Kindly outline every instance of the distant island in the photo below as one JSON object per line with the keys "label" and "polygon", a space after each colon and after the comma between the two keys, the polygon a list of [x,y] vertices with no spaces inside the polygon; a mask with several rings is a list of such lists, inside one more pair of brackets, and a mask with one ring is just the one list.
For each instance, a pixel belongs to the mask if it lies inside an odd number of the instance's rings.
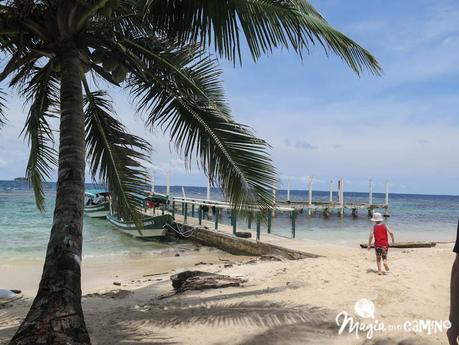
{"label": "distant island", "polygon": [[13,180],[16,182],[26,182],[28,181],[26,177],[18,177]]}

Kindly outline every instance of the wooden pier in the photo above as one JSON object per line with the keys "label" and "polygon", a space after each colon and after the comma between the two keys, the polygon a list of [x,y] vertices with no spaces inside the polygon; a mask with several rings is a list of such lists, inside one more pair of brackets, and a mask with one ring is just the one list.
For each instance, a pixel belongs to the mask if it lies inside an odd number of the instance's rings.
{"label": "wooden pier", "polygon": [[[351,217],[358,217],[360,211],[364,211],[368,217],[372,216],[375,210],[381,210],[385,217],[389,217],[389,192],[388,185],[386,182],[385,195],[385,201],[382,205],[373,203],[373,183],[371,179],[369,181],[368,203],[345,202],[344,197],[344,182],[342,178],[338,182],[338,199],[334,201],[334,194],[332,188],[332,181],[330,181],[330,193],[328,201],[313,201],[313,179],[309,177],[308,184],[308,200],[304,201],[294,201],[290,200],[290,182],[288,183],[287,196],[287,200],[276,200],[276,205],[268,215],[266,221],[267,233],[270,234],[272,229],[272,218],[281,215],[288,214],[291,226],[291,237],[295,239],[296,233],[296,221],[299,216],[313,216],[319,212],[325,217],[329,217],[336,213],[338,217],[344,217],[346,213],[345,210],[350,210]],[[225,201],[210,199],[210,183],[207,187],[207,198],[205,199],[186,197],[185,190],[182,186],[182,197],[170,196],[170,179],[168,176],[166,189],[167,195],[164,195],[169,199],[168,205],[162,205],[159,211],[163,213],[167,212],[174,216],[179,216],[184,224],[188,224],[188,217],[197,220],[197,224],[201,225],[204,220],[207,224],[211,217],[214,230],[218,230],[223,214],[227,215],[231,222],[230,226],[234,235],[238,230],[237,225],[239,216],[232,207],[230,203]],[[248,229],[256,228],[256,238],[259,239],[261,230],[261,217],[256,209],[252,209],[256,215],[253,220],[250,216],[246,220]],[[150,192],[155,193],[154,183]],[[273,189],[273,195],[276,196],[277,191]],[[152,212],[157,214],[158,210],[152,210]]]}

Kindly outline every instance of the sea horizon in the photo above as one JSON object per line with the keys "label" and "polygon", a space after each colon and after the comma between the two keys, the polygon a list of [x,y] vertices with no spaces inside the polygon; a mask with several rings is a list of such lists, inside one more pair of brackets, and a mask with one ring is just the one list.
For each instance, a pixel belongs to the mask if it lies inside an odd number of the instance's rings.
{"label": "sea horizon", "polygon": [[[414,193],[402,192],[395,192],[389,191],[389,195],[405,195],[418,196],[459,197],[459,194],[448,194],[430,193],[418,192]],[[170,187],[173,188],[202,188],[206,189],[208,186],[194,185],[171,184]],[[85,181],[85,186],[89,186],[94,188],[99,187],[104,187],[104,185],[96,182],[91,182]],[[345,190],[344,193],[369,194],[369,191],[361,191]],[[55,187],[56,181],[46,181],[44,183],[46,187]],[[289,190],[292,192],[308,192],[308,188],[302,189],[295,189],[293,188]],[[317,189],[313,189],[313,193],[329,193],[329,190]],[[27,184],[27,182],[18,182],[14,180],[0,179],[0,183],[5,182],[15,182],[20,183]],[[166,185],[158,184],[154,187],[166,190]],[[373,195],[378,194],[384,195],[386,193],[383,191],[372,191]],[[287,192],[287,189],[282,188],[275,191],[279,192]],[[219,187],[211,187],[212,190],[219,190]],[[337,188],[333,189],[333,193],[337,193]],[[151,188],[151,184],[147,184],[146,187]],[[31,188],[29,185],[29,189]]]}

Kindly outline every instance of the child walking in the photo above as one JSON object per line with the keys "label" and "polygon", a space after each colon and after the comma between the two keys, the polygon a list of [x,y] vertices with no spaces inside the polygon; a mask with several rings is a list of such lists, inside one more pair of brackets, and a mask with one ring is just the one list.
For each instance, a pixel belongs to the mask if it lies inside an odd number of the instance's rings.
{"label": "child walking", "polygon": [[368,245],[368,250],[370,250],[373,237],[375,241],[375,246],[376,260],[378,271],[378,275],[382,275],[381,264],[381,259],[383,262],[383,264],[386,271],[389,271],[389,267],[387,261],[387,256],[389,244],[388,239],[388,234],[390,235],[392,245],[394,242],[394,235],[387,225],[383,224],[383,216],[376,211],[371,219],[375,224],[372,231],[370,233]]}

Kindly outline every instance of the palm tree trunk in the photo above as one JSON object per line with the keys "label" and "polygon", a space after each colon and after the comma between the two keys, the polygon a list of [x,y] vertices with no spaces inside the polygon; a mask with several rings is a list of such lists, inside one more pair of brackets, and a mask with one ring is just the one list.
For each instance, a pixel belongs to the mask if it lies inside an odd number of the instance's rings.
{"label": "palm tree trunk", "polygon": [[61,110],[58,177],[56,199],[52,228],[43,271],[37,295],[28,314],[11,341],[9,345],[48,344],[85,345],[90,343],[84,320],[81,304],[81,265],[84,200],[85,140],[82,89],[80,73],[81,65],[77,49],[74,44],[69,44],[62,49],[60,56],[62,71],[60,94]]}

